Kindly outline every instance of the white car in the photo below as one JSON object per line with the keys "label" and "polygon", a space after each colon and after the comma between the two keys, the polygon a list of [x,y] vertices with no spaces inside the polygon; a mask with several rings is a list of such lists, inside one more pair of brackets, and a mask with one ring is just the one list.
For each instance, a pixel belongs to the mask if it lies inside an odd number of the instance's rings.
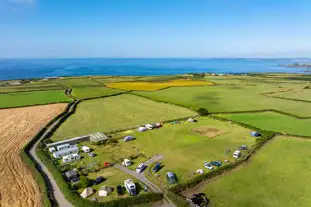
{"label": "white car", "polygon": [[136,173],[140,173],[143,172],[146,167],[144,163],[143,163],[139,164],[139,165],[136,169]]}
{"label": "white car", "polygon": [[210,170],[214,169],[212,168],[214,167],[210,164],[206,162],[204,163],[204,167]]}

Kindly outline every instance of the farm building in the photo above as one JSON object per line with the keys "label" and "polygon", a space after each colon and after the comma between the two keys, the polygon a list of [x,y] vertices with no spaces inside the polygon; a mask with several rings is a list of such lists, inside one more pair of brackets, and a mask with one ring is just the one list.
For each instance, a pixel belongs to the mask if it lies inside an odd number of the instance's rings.
{"label": "farm building", "polygon": [[86,187],[80,195],[82,198],[86,198],[93,194],[94,192],[92,188],[90,187],[87,188]]}
{"label": "farm building", "polygon": [[83,141],[86,141],[90,139],[90,135],[86,135],[82,136],[73,138],[60,141],[47,144],[45,145],[48,147],[56,147],[66,144],[73,145]]}
{"label": "farm building", "polygon": [[79,154],[75,153],[73,154],[66,155],[62,157],[63,162],[66,163],[78,160],[80,160],[81,156]]}
{"label": "farm building", "polygon": [[98,196],[107,196],[112,193],[112,188],[108,186],[103,186],[99,189],[98,194]]}
{"label": "farm building", "polygon": [[53,155],[56,158],[60,158],[66,155],[74,154],[79,152],[79,150],[77,146],[73,146],[73,147],[68,148],[54,152]]}
{"label": "farm building", "polygon": [[90,136],[90,141],[94,143],[100,143],[105,141],[109,139],[104,133],[100,132],[92,134]]}

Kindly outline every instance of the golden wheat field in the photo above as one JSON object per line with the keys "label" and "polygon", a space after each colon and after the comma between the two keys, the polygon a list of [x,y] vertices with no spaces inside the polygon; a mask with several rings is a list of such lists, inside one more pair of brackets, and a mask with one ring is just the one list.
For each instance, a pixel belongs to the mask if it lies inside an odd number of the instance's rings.
{"label": "golden wheat field", "polygon": [[106,86],[112,88],[120,89],[125,90],[141,90],[152,91],[166,88],[171,87],[175,87],[192,86],[196,86],[213,85],[213,83],[208,81],[195,80],[191,80],[177,79],[178,80],[173,80],[162,82],[144,82],[140,81],[134,82],[123,82],[107,83]]}
{"label": "golden wheat field", "polygon": [[0,110],[0,146],[1,144],[0,153],[0,207],[7,207],[11,206],[18,207],[37,207],[42,206],[41,197],[41,192],[30,171],[23,162],[20,156],[20,152],[24,145],[44,126],[53,118],[64,110],[67,104],[54,104],[50,105],[28,107],[8,109],[4,109]]}

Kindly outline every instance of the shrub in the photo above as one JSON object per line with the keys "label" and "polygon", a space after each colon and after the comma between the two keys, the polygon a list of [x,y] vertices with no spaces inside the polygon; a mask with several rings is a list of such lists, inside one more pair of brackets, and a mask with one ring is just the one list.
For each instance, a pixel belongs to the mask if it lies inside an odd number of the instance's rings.
{"label": "shrub", "polygon": [[203,108],[200,108],[196,111],[200,114],[198,115],[205,116],[209,115],[209,111],[207,109]]}

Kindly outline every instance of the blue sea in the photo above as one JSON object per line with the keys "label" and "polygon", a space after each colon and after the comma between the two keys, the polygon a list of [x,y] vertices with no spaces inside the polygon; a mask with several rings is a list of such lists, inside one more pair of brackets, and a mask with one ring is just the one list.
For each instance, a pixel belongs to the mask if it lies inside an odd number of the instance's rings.
{"label": "blue sea", "polygon": [[227,58],[195,59],[120,59],[95,58],[81,58],[77,59],[0,59],[0,80],[35,78],[40,78],[56,76],[74,76],[97,75],[122,76],[139,76],[162,75],[166,75],[183,74],[192,72],[203,73],[201,72],[218,73],[254,73],[275,72],[298,73],[303,73],[303,69],[299,68],[291,68],[280,66],[278,64],[286,64],[298,62],[307,62],[311,63],[311,59],[248,59],[239,58],[237,59]]}

